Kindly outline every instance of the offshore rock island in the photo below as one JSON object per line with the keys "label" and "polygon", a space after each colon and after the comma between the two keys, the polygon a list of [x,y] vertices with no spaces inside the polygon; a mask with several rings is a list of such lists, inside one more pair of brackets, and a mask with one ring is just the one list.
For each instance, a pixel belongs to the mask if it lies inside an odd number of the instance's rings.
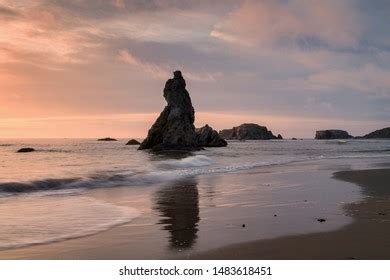
{"label": "offshore rock island", "polygon": [[330,129],[328,130],[322,130],[316,131],[315,138],[316,139],[328,139],[326,140],[333,139],[347,139],[354,138],[348,132],[344,130],[334,129]]}
{"label": "offshore rock island", "polygon": [[365,135],[361,138],[372,139],[390,139],[390,127],[388,127],[386,128],[380,129]]}
{"label": "offshore rock island", "polygon": [[147,138],[141,144],[138,150],[150,149],[154,151],[175,150],[182,150],[189,151],[198,150],[204,147],[217,147],[226,146],[227,144],[211,127],[207,126],[200,129],[196,130],[194,125],[195,117],[195,111],[192,105],[191,99],[186,87],[186,83],[182,75],[181,71],[174,71],[174,77],[166,82],[163,95],[167,103],[167,105],[148,132]]}
{"label": "offshore rock island", "polygon": [[327,140],[340,139],[353,139],[351,138],[358,139],[390,139],[390,127],[380,129],[370,133],[363,136],[357,136],[355,137],[351,135],[346,131],[344,130],[334,129],[322,130],[316,131],[315,138],[316,139],[323,140],[323,139]]}
{"label": "offshore rock island", "polygon": [[268,130],[267,127],[256,124],[250,123],[245,123],[231,129],[224,129],[219,132],[219,134],[223,139],[228,140],[264,140],[279,139],[283,139],[279,133],[278,136],[273,135],[272,131]]}

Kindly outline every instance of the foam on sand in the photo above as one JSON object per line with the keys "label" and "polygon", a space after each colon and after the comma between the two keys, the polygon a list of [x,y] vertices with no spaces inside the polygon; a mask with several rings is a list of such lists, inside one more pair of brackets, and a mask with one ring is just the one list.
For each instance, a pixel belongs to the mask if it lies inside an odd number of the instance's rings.
{"label": "foam on sand", "polygon": [[31,195],[8,198],[6,202],[0,204],[0,250],[48,243],[70,239],[91,235],[107,230],[115,226],[129,222],[140,214],[135,208],[121,207],[91,198],[80,196],[56,196],[55,198],[47,195],[41,196]]}

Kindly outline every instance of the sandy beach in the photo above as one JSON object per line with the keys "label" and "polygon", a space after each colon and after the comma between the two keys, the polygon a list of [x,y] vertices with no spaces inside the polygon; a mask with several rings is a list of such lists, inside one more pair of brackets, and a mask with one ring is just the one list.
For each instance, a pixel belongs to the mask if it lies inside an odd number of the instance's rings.
{"label": "sandy beach", "polygon": [[388,237],[390,232],[390,169],[385,169],[342,171],[334,173],[334,178],[359,185],[362,189],[363,194],[367,196],[362,202],[348,204],[344,208],[347,215],[353,217],[354,221],[351,225],[346,226],[339,230],[331,232],[289,236],[287,237],[243,243],[214,250],[201,254],[192,257],[196,259],[390,259],[390,241]]}
{"label": "sandy beach", "polygon": [[[388,159],[378,159],[366,162],[358,159],[346,158],[300,162],[284,165],[272,165],[234,172],[207,174],[187,177],[148,186],[122,186],[107,188],[95,188],[74,192],[54,192],[11,197],[13,203],[5,203],[2,207],[15,207],[24,206],[28,212],[38,210],[49,218],[50,229],[43,224],[40,230],[48,231],[59,223],[62,228],[73,226],[83,211],[100,209],[109,215],[108,209],[137,209],[138,216],[130,221],[100,231],[55,241],[1,250],[0,259],[290,259],[372,259],[389,257],[388,220],[390,192],[386,189],[390,176],[390,170],[386,164]],[[85,227],[101,222],[93,216],[85,216]],[[188,164],[187,160],[164,161],[170,169],[173,164]],[[68,204],[72,205],[73,212],[64,211],[56,213],[47,209],[68,209]],[[19,220],[25,228],[31,227],[28,221],[24,222],[22,214]],[[63,219],[70,215],[76,218]],[[323,217],[326,222],[318,222]]]}

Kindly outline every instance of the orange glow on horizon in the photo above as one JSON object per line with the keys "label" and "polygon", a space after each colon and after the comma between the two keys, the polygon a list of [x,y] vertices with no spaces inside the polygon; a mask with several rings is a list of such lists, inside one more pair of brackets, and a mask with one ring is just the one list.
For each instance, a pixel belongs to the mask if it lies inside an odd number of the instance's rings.
{"label": "orange glow on horizon", "polygon": [[[79,116],[55,117],[29,118],[16,118],[0,119],[0,129],[2,132],[0,138],[96,138],[108,136],[119,138],[144,138],[148,130],[160,113],[131,113],[129,114],[95,115]],[[367,132],[378,128],[377,122],[362,121],[360,122],[345,120],[331,120],[327,119],[278,116],[221,112],[197,112],[196,117],[195,126],[198,127],[208,124],[218,131],[225,128],[229,128],[245,123],[255,123],[264,125],[276,135],[280,133],[283,137],[288,138],[294,137],[303,138],[312,138],[316,130],[330,128],[343,128],[347,127],[352,134],[361,135],[361,126],[365,127]]]}

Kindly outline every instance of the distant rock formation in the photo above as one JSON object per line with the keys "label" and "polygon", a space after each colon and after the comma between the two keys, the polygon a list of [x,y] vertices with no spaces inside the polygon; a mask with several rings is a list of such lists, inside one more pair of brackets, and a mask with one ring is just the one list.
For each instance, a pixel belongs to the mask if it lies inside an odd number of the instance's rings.
{"label": "distant rock formation", "polygon": [[96,141],[116,141],[118,140],[113,138],[107,137],[105,138],[101,138]]}
{"label": "distant rock formation", "polygon": [[282,140],[283,140],[283,138],[281,134],[278,134],[277,137],[277,139]]}
{"label": "distant rock formation", "polygon": [[167,102],[167,105],[162,112],[149,131],[146,139],[140,145],[139,150],[150,149],[155,151],[168,150],[197,150],[199,148],[196,142],[196,136],[194,124],[195,114],[189,94],[185,87],[186,87],[186,83],[180,71],[175,71],[173,79],[169,79],[166,83],[164,90],[164,97]]}
{"label": "distant rock formation", "polygon": [[132,139],[130,140],[125,144],[128,145],[140,145],[140,142],[136,141],[138,140]]}
{"label": "distant rock formation", "polygon": [[233,127],[232,129],[225,129],[220,131],[219,134],[223,139],[228,140],[264,140],[277,139],[277,137],[273,135],[271,131],[268,130],[265,126],[261,126],[257,124],[247,123],[241,125],[237,127]]}
{"label": "distant rock formation", "polygon": [[346,131],[342,130],[331,129],[333,130],[324,130],[316,131],[315,138],[316,139],[346,139],[353,138],[353,136],[349,135],[350,134]]}
{"label": "distant rock formation", "polygon": [[33,148],[22,148],[18,150],[17,153],[24,153],[33,152],[36,150]]}
{"label": "distant rock formation", "polygon": [[390,138],[390,127],[386,127],[388,128],[382,128],[384,129],[377,130],[368,134],[362,137],[367,139],[384,138]]}
{"label": "distant rock formation", "polygon": [[208,125],[206,124],[205,126],[196,129],[196,142],[198,146],[203,147],[223,147],[227,146],[227,142],[219,136],[218,132],[214,130]]}

